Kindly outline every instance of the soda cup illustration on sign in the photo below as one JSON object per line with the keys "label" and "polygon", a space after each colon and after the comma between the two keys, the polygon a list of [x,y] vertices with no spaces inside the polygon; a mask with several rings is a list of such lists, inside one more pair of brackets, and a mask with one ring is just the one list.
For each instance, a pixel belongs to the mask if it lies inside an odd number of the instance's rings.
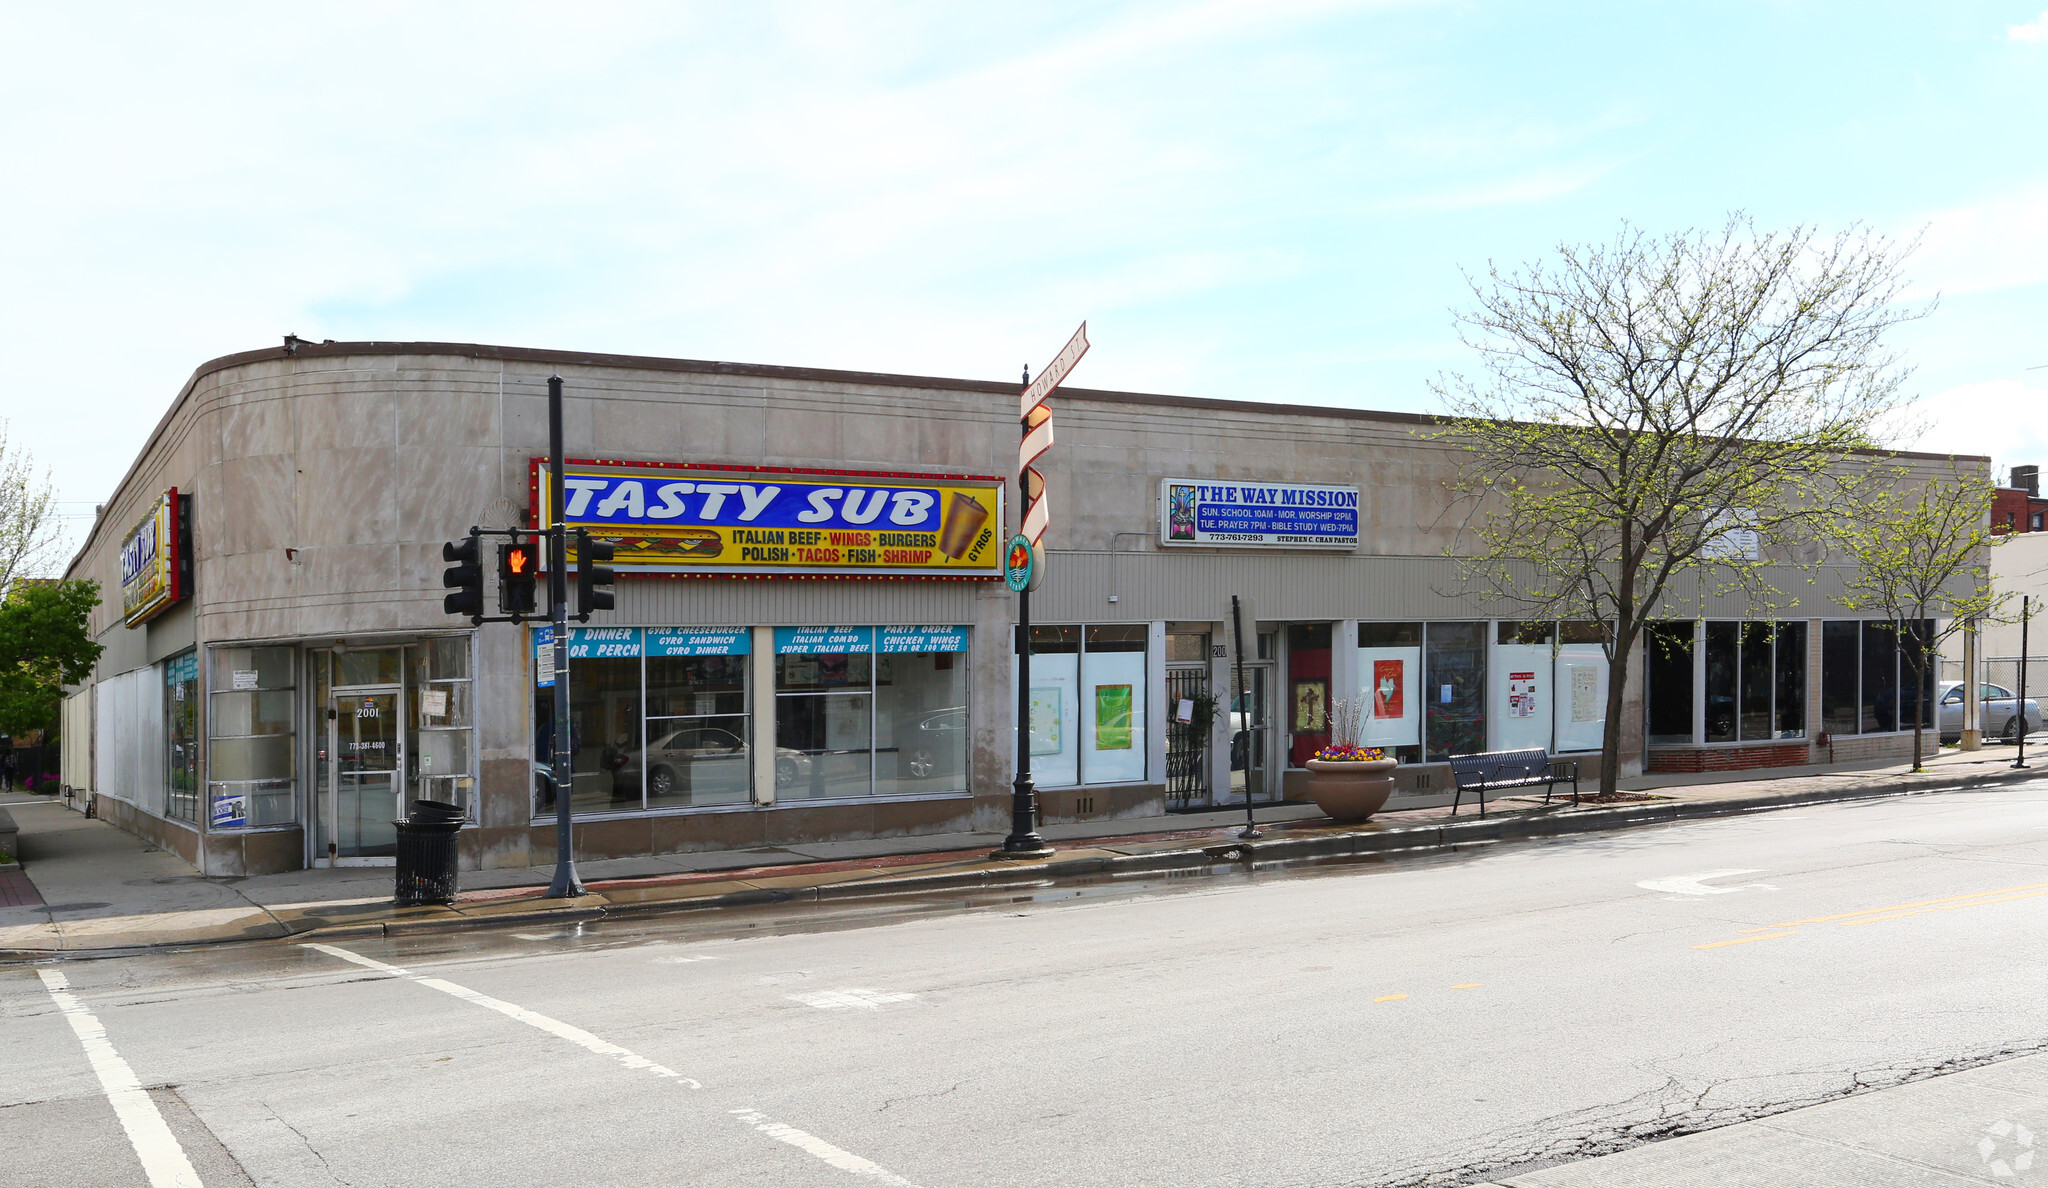
{"label": "soda cup illustration on sign", "polygon": [[955,490],[945,513],[937,545],[939,552],[955,560],[965,557],[969,552],[977,535],[989,516],[989,509],[973,497]]}

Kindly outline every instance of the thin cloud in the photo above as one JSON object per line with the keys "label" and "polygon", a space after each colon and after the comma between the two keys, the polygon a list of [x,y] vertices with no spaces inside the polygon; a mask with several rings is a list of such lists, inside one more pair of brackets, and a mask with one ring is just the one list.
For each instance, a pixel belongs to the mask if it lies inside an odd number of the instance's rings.
{"label": "thin cloud", "polygon": [[2007,39],[2015,42],[2034,43],[2048,42],[2048,11],[2044,11],[2039,18],[2032,22],[2008,27],[2006,33]]}

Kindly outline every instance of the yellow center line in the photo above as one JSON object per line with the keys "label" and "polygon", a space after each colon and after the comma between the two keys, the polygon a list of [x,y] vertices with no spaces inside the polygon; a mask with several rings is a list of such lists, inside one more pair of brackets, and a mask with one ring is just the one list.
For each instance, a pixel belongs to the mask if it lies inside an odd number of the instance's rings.
{"label": "yellow center line", "polygon": [[1750,943],[1758,941],[1796,935],[1794,931],[1783,931],[1729,940],[1695,945],[1690,947],[1697,949],[1710,949]]}
{"label": "yellow center line", "polygon": [[1475,983],[1469,984],[1459,984],[1451,986],[1452,989],[1464,989],[1479,988],[1481,984]]}
{"label": "yellow center line", "polygon": [[1376,997],[1373,1001],[1376,1003],[1400,1000],[1408,998],[1408,994],[1393,994],[1391,995]]}
{"label": "yellow center line", "polygon": [[1969,901],[1987,900],[1993,896],[2014,896],[2018,893],[2035,893],[2048,892],[2048,883],[2038,883],[2007,888],[1991,890],[1985,892],[1926,900],[1800,920],[1769,926],[1777,928],[1787,928],[1810,924],[1831,923],[1858,917],[1916,910]]}
{"label": "yellow center line", "polygon": [[1838,926],[1847,927],[1885,920],[1897,919],[1940,911],[1950,911],[1990,904],[2044,896],[2048,896],[2048,891],[2035,891],[2018,894],[2013,894],[1915,910],[1902,911],[1861,919],[1843,921]]}

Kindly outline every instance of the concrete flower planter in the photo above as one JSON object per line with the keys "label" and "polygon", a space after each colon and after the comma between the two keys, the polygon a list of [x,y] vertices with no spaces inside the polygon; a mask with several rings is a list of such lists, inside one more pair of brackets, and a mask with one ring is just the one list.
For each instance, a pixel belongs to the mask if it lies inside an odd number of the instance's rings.
{"label": "concrete flower planter", "polygon": [[1324,812],[1337,821],[1358,821],[1367,819],[1383,808],[1392,793],[1397,760],[1389,758],[1359,762],[1308,760],[1308,796]]}

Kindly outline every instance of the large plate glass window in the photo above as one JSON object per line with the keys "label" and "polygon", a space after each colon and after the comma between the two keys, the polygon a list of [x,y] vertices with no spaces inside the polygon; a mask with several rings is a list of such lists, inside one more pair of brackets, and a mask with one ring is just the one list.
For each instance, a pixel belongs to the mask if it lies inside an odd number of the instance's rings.
{"label": "large plate glass window", "polygon": [[[645,797],[649,808],[686,807],[748,803],[752,795],[752,730],[748,707],[749,632],[744,628],[719,629],[650,629],[645,632],[646,720]],[[797,766],[792,758],[785,773],[793,781]]]}
{"label": "large plate glass window", "polygon": [[196,821],[201,795],[199,780],[199,668],[196,652],[188,651],[166,661],[164,667],[164,714],[166,813],[170,817],[190,822]]}
{"label": "large plate glass window", "polygon": [[1361,720],[1361,745],[1390,748],[1401,762],[1421,762],[1421,727],[1424,701],[1421,669],[1423,624],[1416,622],[1361,622],[1358,627],[1357,666],[1365,708]]}
{"label": "large plate glass window", "polygon": [[209,689],[209,828],[218,829],[290,824],[296,819],[296,773],[294,743],[296,669],[294,648],[281,646],[239,647],[213,647]]}
{"label": "large plate glass window", "polygon": [[878,629],[876,667],[876,781],[880,795],[968,791],[968,699],[966,630],[961,627],[884,627]]}
{"label": "large plate glass window", "polygon": [[871,795],[874,785],[873,716],[874,632],[872,627],[776,628],[775,689],[777,758],[779,763],[786,748],[795,770],[786,787],[778,778],[777,800],[848,798]]}
{"label": "large plate glass window", "polygon": [[407,648],[409,733],[405,754],[411,768],[412,800],[424,799],[461,805],[471,821],[477,817],[474,747],[473,683],[470,677],[470,639],[466,635],[431,639]]}
{"label": "large plate glass window", "polygon": [[[746,627],[603,628],[570,628],[568,637],[572,770],[572,811],[578,815],[743,804],[751,802],[753,728],[748,708],[750,632]],[[554,686],[547,682],[535,688],[535,813],[552,813],[554,805],[549,769],[553,748]],[[550,682],[552,638],[545,628],[533,633],[537,673]]]}
{"label": "large plate glass window", "polygon": [[775,629],[777,800],[817,800],[864,796],[963,792],[967,790],[968,722],[967,629],[960,626],[887,625],[876,627],[787,627]]}
{"label": "large plate glass window", "polygon": [[1932,724],[1932,687],[1936,665],[1930,660],[1916,682],[1912,660],[1929,650],[1933,624],[1923,620],[1900,627],[1886,622],[1830,622],[1822,624],[1822,727],[1837,735],[1910,731],[1917,716],[1924,725]]}
{"label": "large plate glass window", "polygon": [[[639,757],[642,743],[641,642],[639,629],[623,628],[570,629],[568,665],[572,812],[580,814],[639,810],[642,806]],[[549,772],[555,747],[553,686],[536,689],[534,754],[538,760],[535,777],[537,814],[555,811],[554,787]],[[534,633],[535,648],[551,649],[552,645],[543,631]]]}
{"label": "large plate glass window", "polygon": [[1486,751],[1486,622],[1430,622],[1425,628],[1426,747],[1431,761],[1441,761],[1451,756]]}
{"label": "large plate glass window", "polygon": [[1083,784],[1143,782],[1147,771],[1147,669],[1148,627],[1142,623],[1086,627],[1081,658],[1082,693],[1081,774]]}
{"label": "large plate glass window", "polygon": [[1147,678],[1149,628],[1143,624],[1033,626],[1031,635],[1032,659],[1029,736],[1034,783],[1043,787],[1140,782],[1147,778],[1149,752]]}

